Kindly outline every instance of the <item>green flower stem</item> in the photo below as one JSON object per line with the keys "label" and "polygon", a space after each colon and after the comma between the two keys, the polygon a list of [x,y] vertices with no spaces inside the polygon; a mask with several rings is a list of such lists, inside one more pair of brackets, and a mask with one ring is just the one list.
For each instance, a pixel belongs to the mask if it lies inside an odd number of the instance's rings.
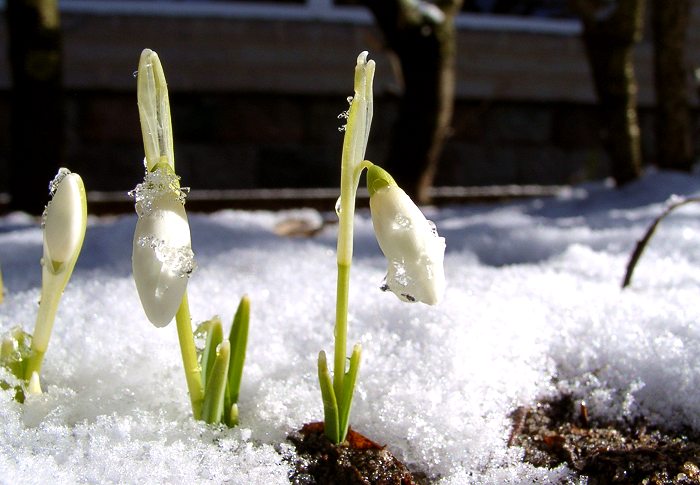
{"label": "green flower stem", "polygon": [[186,291],[176,315],[176,324],[188,389],[190,396],[194,419],[200,419],[204,398],[204,389],[201,378],[200,367],[197,358],[196,350],[192,328],[187,293]]}
{"label": "green flower stem", "polygon": [[351,359],[350,371],[346,374],[348,322],[349,285],[353,252],[354,220],[357,188],[362,171],[373,164],[364,160],[373,111],[372,89],[374,70],[374,61],[367,61],[367,53],[363,52],[358,56],[354,79],[354,96],[351,102],[343,145],[341,164],[340,198],[337,210],[339,221],[337,248],[337,266],[338,270],[337,283],[336,316],[334,335],[334,360],[332,386],[330,386],[325,353],[319,355],[318,366],[319,378],[324,405],[325,431],[326,436],[335,443],[343,441],[346,435],[356,376],[359,365],[360,353],[357,347]]}
{"label": "green flower stem", "polygon": [[348,329],[348,312],[350,269],[350,264],[345,265],[338,262],[338,268],[337,289],[336,312],[334,351],[334,363],[333,386],[336,396],[341,396],[344,382],[344,378],[346,366],[347,333]]}
{"label": "green flower stem", "polygon": [[31,349],[31,354],[26,364],[24,378],[29,381],[33,372],[40,373],[41,368],[44,356],[47,349],[59,303],[63,292],[68,282],[70,276],[72,272],[72,268],[66,268],[59,274],[53,274],[47,266],[52,263],[45,261],[42,267],[42,285],[41,298],[33,335]]}
{"label": "green flower stem", "polygon": [[[338,269],[336,311],[333,387],[337,396],[342,396],[343,382],[345,374],[347,355],[347,338],[350,271],[353,255],[354,219],[357,189],[362,171],[374,165],[366,160],[359,163],[353,163],[353,158],[357,156],[355,141],[357,137],[353,116],[348,123],[341,163],[341,189],[340,202],[338,214],[339,224],[337,247],[337,265]],[[359,110],[365,109],[363,100],[358,96],[353,103],[360,104],[355,108]],[[340,402],[338,406],[342,409],[344,403]]]}

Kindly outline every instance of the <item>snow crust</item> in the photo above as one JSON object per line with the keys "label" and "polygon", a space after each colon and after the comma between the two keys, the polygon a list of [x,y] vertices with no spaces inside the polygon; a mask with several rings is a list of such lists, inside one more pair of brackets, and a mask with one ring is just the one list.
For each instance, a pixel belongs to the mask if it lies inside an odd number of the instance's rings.
{"label": "snow crust", "polygon": [[[619,191],[601,183],[578,187],[555,198],[512,203],[425,210],[447,242],[445,267],[448,289],[439,307],[403,303],[380,289],[386,264],[374,237],[368,212],[358,211],[351,286],[349,344],[363,344],[363,358],[350,426],[390,448],[400,459],[443,484],[558,483],[573,479],[569,469],[537,469],[521,463],[522,449],[507,446],[512,410],[558,392],[570,392],[587,403],[591,417],[622,418],[643,415],[655,422],[700,429],[700,307],[697,303],[700,272],[700,204],[684,206],[661,224],[626,291],[619,288],[631,248],[671,195],[700,195],[699,177],[654,172]],[[90,219],[83,251],[59,308],[42,375],[45,393],[18,405],[7,391],[0,391],[0,483],[180,483],[287,484],[288,465],[280,457],[293,452],[284,437],[307,422],[322,420],[322,403],[314,369],[318,350],[332,351],[335,275],[335,225],[328,225],[314,238],[283,238],[273,234],[274,224],[294,216],[316,221],[334,216],[332,206],[327,215],[308,210],[275,213],[226,211],[208,215],[190,214],[192,242],[200,266],[189,282],[189,300],[195,322],[219,315],[229,325],[241,294],[249,293],[252,303],[250,337],[239,405],[241,426],[230,430],[192,421],[174,326],[154,329],[142,311],[131,275],[131,247],[136,215]],[[0,218],[0,259],[7,291],[0,309],[0,332],[19,324],[32,331],[40,290],[41,222],[20,213]]]}

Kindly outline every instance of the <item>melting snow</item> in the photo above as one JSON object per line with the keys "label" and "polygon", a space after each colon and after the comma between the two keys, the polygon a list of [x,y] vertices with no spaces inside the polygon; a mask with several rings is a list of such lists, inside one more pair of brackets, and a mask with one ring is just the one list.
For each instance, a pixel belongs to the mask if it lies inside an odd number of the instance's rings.
{"label": "melting snow", "polygon": [[[426,211],[447,241],[445,264],[448,290],[440,306],[406,305],[378,289],[387,266],[373,236],[368,212],[357,212],[355,256],[351,282],[349,343],[362,342],[363,360],[351,421],[354,428],[390,448],[401,460],[445,484],[555,483],[572,475],[568,469],[536,469],[521,462],[522,450],[506,446],[510,430],[509,414],[517,407],[565,390],[586,401],[591,415],[618,418],[643,415],[652,421],[700,429],[700,306],[696,305],[700,276],[700,204],[686,206],[664,220],[642,259],[629,290],[619,290],[630,250],[671,194],[699,195],[700,180],[695,176],[654,173],[618,191],[597,183],[577,188],[557,198]],[[280,454],[291,453],[284,436],[304,423],[322,419],[322,406],[314,366],[319,349],[332,350],[335,286],[335,225],[308,239],[280,238],[273,233],[274,225],[288,217],[320,217],[313,211],[263,212],[225,211],[209,215],[190,214],[193,244],[200,266],[188,285],[192,317],[199,322],[218,314],[229,323],[243,292],[252,298],[252,316],[248,354],[239,403],[241,426],[232,430],[209,426],[191,420],[175,327],[154,328],[144,316],[130,273],[131,244],[136,215],[90,219],[83,252],[60,306],[42,377],[47,392],[20,405],[0,390],[0,482],[5,483],[286,483],[287,467]],[[18,324],[32,330],[40,288],[41,233],[38,221],[21,214],[0,217],[0,256],[7,293],[0,310],[0,330],[5,333]]]}

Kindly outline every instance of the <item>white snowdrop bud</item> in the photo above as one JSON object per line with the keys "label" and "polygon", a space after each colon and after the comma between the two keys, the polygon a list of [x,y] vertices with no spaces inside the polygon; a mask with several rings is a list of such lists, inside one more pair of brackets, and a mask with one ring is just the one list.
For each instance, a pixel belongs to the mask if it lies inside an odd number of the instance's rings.
{"label": "white snowdrop bud", "polygon": [[74,263],[78,256],[81,249],[86,229],[87,219],[86,198],[83,183],[80,176],[62,167],[49,186],[52,198],[45,210],[43,218],[44,250],[44,264],[51,273],[56,274],[62,272],[70,263]]}
{"label": "white snowdrop bud", "polygon": [[172,183],[176,183],[176,176],[170,171],[164,176],[162,167],[152,173],[148,173],[143,183],[139,185],[133,193],[136,198],[136,207],[139,217],[134,234],[132,258],[132,269],[135,282],[142,305],[148,318],[156,327],[166,326],[174,317],[184,296],[189,277],[195,266],[191,243],[190,229],[182,198],[182,193],[173,189]]}
{"label": "white snowdrop bud", "polygon": [[442,298],[445,288],[445,281],[443,264],[445,247],[444,237],[439,237],[433,223],[427,220],[420,210],[410,198],[395,182],[387,172],[376,166],[368,168],[367,183],[370,196],[370,209],[376,237],[381,249],[388,261],[388,267],[384,289],[392,291],[403,301],[413,302],[418,301],[432,305],[437,304]]}

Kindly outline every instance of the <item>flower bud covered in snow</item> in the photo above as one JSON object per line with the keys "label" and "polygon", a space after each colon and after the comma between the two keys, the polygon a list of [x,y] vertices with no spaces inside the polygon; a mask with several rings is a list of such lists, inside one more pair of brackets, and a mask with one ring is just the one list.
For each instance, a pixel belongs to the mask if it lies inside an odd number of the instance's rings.
{"label": "flower bud covered in snow", "polygon": [[65,270],[76,261],[81,249],[86,229],[87,219],[87,212],[85,191],[81,177],[65,168],[61,168],[49,187],[52,198],[46,208],[43,216],[44,252],[43,263],[49,272],[57,274]]}
{"label": "flower bud covered in snow", "polygon": [[176,314],[185,294],[188,278],[195,266],[191,245],[190,229],[184,207],[185,193],[180,187],[179,178],[175,172],[172,133],[167,86],[162,66],[157,54],[149,49],[144,49],[139,61],[137,97],[145,152],[146,175],[143,182],[131,193],[135,198],[138,220],[133,241],[132,264],[133,275],[141,302],[148,319],[157,327],[166,326]]}
{"label": "flower bud covered in snow", "polygon": [[194,258],[191,248],[191,239],[188,221],[184,206],[184,193],[180,190],[177,177],[167,164],[162,164],[153,171],[147,173],[145,179],[132,193],[135,197],[138,220],[133,240],[132,267],[135,282],[142,305],[149,320],[156,326],[161,327],[167,325],[174,317],[184,296],[189,276],[194,268]]}
{"label": "flower bud covered in snow", "polygon": [[419,301],[432,305],[437,304],[442,297],[445,287],[443,263],[445,247],[445,240],[437,234],[434,224],[426,219],[420,210],[386,171],[376,166],[371,166],[367,173],[367,184],[370,197],[371,216],[377,240],[388,261],[388,269],[384,289],[392,290],[401,300],[410,302]]}
{"label": "flower bud covered in snow", "polygon": [[172,130],[167,85],[162,65],[156,52],[149,49],[144,49],[141,54],[138,67],[137,92],[138,107],[144,145],[147,172],[153,171],[158,163],[165,161],[174,169],[174,156]]}

